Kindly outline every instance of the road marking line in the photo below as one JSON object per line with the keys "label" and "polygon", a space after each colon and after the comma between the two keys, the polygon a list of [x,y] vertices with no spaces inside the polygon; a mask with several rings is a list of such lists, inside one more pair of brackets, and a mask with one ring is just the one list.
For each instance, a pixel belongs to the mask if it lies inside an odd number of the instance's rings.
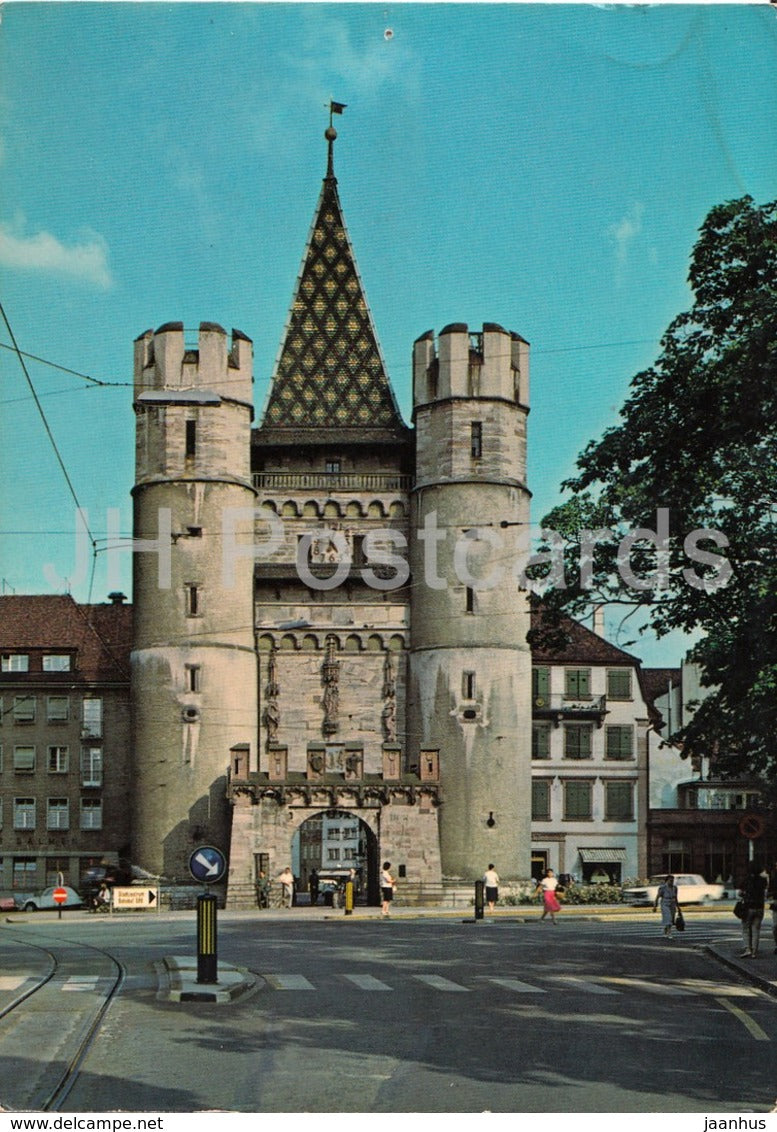
{"label": "road marking line", "polygon": [[367,991],[391,991],[392,988],[380,980],[369,974],[346,974],[343,977],[361,989]]}
{"label": "road marking line", "polygon": [[488,981],[509,990],[516,991],[522,993],[548,993],[545,989],[511,978],[489,977]]}
{"label": "road marking line", "polygon": [[452,992],[469,992],[469,988],[460,985],[440,976],[434,975],[415,975],[414,978],[437,990]]}
{"label": "road marking line", "polygon": [[722,997],[716,997],[716,1001],[741,1021],[755,1039],[761,1041],[770,1041],[771,1039],[761,1027],[748,1015],[740,1008],[736,1006],[727,999]]}
{"label": "road marking line", "polygon": [[558,976],[562,980],[574,984],[575,988],[583,991],[587,993],[602,995],[617,995],[621,992],[605,986],[593,981],[587,980],[581,976],[570,976]]}
{"label": "road marking line", "polygon": [[315,990],[315,988],[304,976],[295,974],[264,974],[263,977],[269,985],[278,990]]}
{"label": "road marking line", "polygon": [[689,980],[674,980],[674,985],[685,987],[693,992],[723,995],[727,997],[759,997],[760,993],[756,988],[717,983],[706,980]]}
{"label": "road marking line", "polygon": [[691,995],[691,991],[675,986],[665,985],[635,978],[601,976],[603,982],[612,983],[646,991],[662,995],[675,997]]}
{"label": "road marking line", "polygon": [[12,991],[17,989],[28,981],[29,976],[0,976],[0,991]]}

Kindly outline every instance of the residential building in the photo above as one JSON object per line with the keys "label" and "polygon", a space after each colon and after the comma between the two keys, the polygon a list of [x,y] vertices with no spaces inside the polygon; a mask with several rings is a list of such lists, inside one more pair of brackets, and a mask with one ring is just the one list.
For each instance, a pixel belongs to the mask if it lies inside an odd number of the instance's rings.
{"label": "residential building", "polygon": [[0,889],[30,892],[61,880],[78,888],[81,872],[90,865],[104,861],[114,864],[129,855],[130,833],[129,803],[130,781],[129,657],[132,629],[132,610],[117,594],[110,604],[78,606],[69,595],[28,596],[0,595]]}
{"label": "residential building", "polygon": [[644,675],[639,660],[581,624],[564,617],[565,646],[559,650],[535,646],[532,651],[532,873],[536,878],[549,867],[582,883],[619,883],[646,873],[645,825],[648,805],[648,737],[656,717],[647,696]]}

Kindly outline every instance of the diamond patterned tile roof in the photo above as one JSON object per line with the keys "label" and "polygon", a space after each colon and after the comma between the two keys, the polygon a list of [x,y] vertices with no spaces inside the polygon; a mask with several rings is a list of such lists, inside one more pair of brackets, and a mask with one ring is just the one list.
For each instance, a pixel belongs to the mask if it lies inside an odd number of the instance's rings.
{"label": "diamond patterned tile roof", "polygon": [[321,191],[262,422],[264,429],[405,429],[385,368],[344,219],[332,167],[331,163]]}

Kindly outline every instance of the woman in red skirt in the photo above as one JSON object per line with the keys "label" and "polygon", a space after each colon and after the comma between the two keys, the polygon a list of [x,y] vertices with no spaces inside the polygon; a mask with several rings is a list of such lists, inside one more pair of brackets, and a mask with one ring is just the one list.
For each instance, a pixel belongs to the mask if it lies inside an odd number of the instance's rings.
{"label": "woman in red skirt", "polygon": [[543,878],[538,884],[535,894],[542,893],[543,903],[543,912],[540,918],[543,921],[549,914],[551,922],[555,923],[555,913],[561,910],[561,906],[556,896],[556,889],[558,885],[558,881],[552,869],[547,869]]}

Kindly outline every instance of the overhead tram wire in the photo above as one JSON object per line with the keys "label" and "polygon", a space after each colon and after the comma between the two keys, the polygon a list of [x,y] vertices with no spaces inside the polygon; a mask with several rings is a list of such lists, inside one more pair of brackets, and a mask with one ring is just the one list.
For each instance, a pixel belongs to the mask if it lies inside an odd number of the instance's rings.
{"label": "overhead tram wire", "polygon": [[21,368],[31,392],[51,445],[64,477],[69,491],[79,513],[93,550],[93,566],[90,581],[90,586],[87,603],[91,603],[91,592],[94,576],[94,563],[96,552],[96,542],[85,518],[85,514],[81,506],[73,484],[48,422],[36,390],[26,365],[23,354],[19,347],[3,305],[0,300],[0,312],[7,329]]}

